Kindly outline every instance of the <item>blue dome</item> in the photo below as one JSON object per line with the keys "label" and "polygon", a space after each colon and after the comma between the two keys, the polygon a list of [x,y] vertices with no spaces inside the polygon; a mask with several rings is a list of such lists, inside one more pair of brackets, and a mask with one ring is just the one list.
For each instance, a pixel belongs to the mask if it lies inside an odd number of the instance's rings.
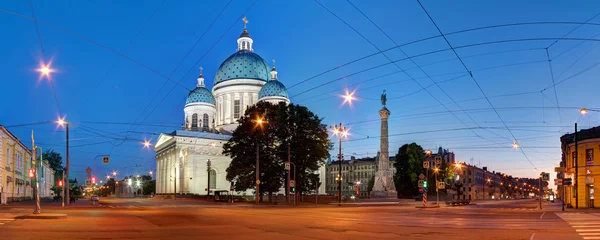
{"label": "blue dome", "polygon": [[188,98],[187,96],[186,104],[199,102],[208,103],[215,105],[216,105],[216,102],[214,97],[210,91],[204,87],[197,87],[189,93]]}
{"label": "blue dome", "polygon": [[251,51],[245,50],[240,50],[229,57],[221,64],[214,79],[214,86],[221,82],[233,79],[239,79],[243,78],[248,79],[253,79],[267,81],[268,79],[269,67],[263,58]]}
{"label": "blue dome", "polygon": [[288,94],[288,92],[284,84],[277,80],[269,80],[260,90],[258,96],[259,99],[270,96],[277,96],[284,97],[289,99]]}

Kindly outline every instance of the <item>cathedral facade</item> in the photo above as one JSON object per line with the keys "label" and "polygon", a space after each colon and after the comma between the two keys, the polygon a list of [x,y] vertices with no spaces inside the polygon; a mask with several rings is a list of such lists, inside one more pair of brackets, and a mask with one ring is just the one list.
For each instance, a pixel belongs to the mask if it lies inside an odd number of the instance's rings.
{"label": "cathedral facade", "polygon": [[[244,31],[237,40],[237,51],[225,60],[215,73],[212,89],[206,87],[201,67],[197,81],[196,88],[189,92],[184,109],[184,123],[181,130],[177,130],[171,133],[161,133],[154,147],[156,154],[156,194],[207,194],[208,190],[230,190],[232,183],[226,180],[226,170],[232,159],[222,154],[222,148],[238,125],[237,121],[244,113],[246,109],[260,101],[267,101],[272,103],[285,102],[290,103],[286,87],[279,81],[275,66],[270,67],[263,58],[254,52],[253,41],[244,25]],[[246,192],[233,193],[240,195],[253,195],[253,189]]]}

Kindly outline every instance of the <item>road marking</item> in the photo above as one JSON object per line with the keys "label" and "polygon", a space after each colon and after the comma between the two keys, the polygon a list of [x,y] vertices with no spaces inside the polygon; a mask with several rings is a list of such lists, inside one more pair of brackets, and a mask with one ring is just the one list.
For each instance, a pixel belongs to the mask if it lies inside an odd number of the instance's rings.
{"label": "road marking", "polygon": [[600,228],[600,225],[572,225],[573,228]]}
{"label": "road marking", "polygon": [[533,240],[535,235],[535,233],[532,233],[531,238],[530,236],[530,240]]}
{"label": "road marking", "polygon": [[583,225],[600,225],[600,222],[595,221],[593,222],[580,222],[574,223],[572,224]]}
{"label": "road marking", "polygon": [[544,211],[540,217],[541,220],[546,212],[545,213]]}
{"label": "road marking", "polygon": [[584,236],[596,235],[600,236],[600,232],[596,233],[579,233],[579,235]]}
{"label": "road marking", "polygon": [[600,229],[576,229],[577,232],[600,232]]}
{"label": "road marking", "polygon": [[583,239],[600,239],[600,237],[583,237]]}
{"label": "road marking", "polygon": [[0,221],[12,221],[16,219],[14,219],[0,219]]}

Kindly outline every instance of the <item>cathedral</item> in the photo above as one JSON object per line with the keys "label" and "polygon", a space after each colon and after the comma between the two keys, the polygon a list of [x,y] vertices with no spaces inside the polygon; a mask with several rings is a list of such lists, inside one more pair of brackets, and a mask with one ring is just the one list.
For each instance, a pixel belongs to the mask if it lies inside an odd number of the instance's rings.
{"label": "cathedral", "polygon": [[[226,169],[232,161],[229,157],[222,155],[222,146],[231,138],[231,134],[238,125],[237,121],[244,113],[247,108],[260,101],[267,101],[273,103],[290,102],[286,88],[279,80],[275,66],[270,67],[264,59],[254,52],[252,39],[246,28],[246,20],[244,17],[244,30],[237,40],[237,51],[223,61],[215,74],[211,91],[207,88],[201,67],[197,82],[196,88],[189,92],[184,109],[184,123],[181,129],[170,133],[161,133],[154,147],[156,154],[156,194],[195,194],[206,195],[208,190],[230,190],[232,183],[226,180]],[[253,189],[246,192],[237,192],[236,195],[253,195]]]}

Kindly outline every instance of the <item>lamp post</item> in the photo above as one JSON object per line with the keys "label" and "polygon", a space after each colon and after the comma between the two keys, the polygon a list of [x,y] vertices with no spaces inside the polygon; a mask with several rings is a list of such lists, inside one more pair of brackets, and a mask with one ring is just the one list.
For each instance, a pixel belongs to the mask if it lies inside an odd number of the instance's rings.
{"label": "lamp post", "polygon": [[[260,192],[260,180],[259,169],[260,171],[259,164],[259,144],[260,143],[256,142],[256,154],[255,173],[255,190],[256,188],[255,203],[259,205],[260,198],[259,200]],[[256,126],[262,128],[262,124],[267,122],[261,118],[257,118],[254,122],[256,123]]]}
{"label": "lamp post", "polygon": [[211,161],[209,158],[207,161],[207,177],[208,175],[207,179],[208,177],[207,186],[207,198],[210,197],[210,179],[211,165]]}
{"label": "lamp post", "polygon": [[437,167],[435,168],[434,169],[435,180],[436,188],[436,205],[439,205],[439,191],[438,176],[438,172],[440,171],[438,167]]}
{"label": "lamp post", "polygon": [[63,177],[63,182],[66,178],[66,180],[63,185],[63,189],[65,185],[67,185],[66,190],[66,201],[67,206],[70,205],[70,195],[69,178],[70,163],[69,146],[69,123],[64,120],[66,119],[62,118],[58,118],[60,119],[56,122],[61,126],[65,126],[66,136],[66,168],[65,166],[66,175],[64,179]]}
{"label": "lamp post", "polygon": [[339,143],[338,162],[339,171],[338,190],[338,206],[341,206],[342,194],[342,166],[343,156],[341,151],[342,147],[342,139],[343,137],[347,137],[348,133],[348,129],[342,125],[342,122],[338,125],[340,126],[336,125],[333,128],[333,132],[334,136],[338,135],[339,139]]}

